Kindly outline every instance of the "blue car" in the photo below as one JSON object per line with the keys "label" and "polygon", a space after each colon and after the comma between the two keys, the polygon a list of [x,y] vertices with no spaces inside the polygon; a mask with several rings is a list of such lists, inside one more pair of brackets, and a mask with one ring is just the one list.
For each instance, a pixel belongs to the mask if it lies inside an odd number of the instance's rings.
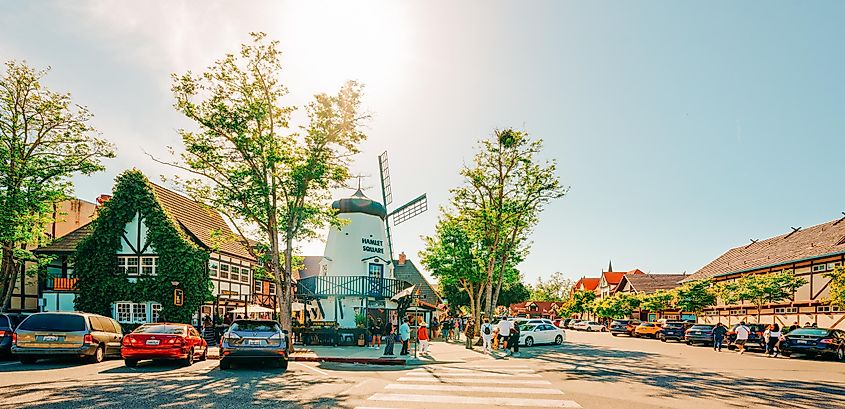
{"label": "blue car", "polygon": [[684,341],[685,337],[685,333],[687,329],[691,327],[691,324],[684,322],[667,322],[662,325],[661,329],[658,333],[657,336],[661,341],[666,342],[669,340]]}
{"label": "blue car", "polygon": [[845,331],[833,329],[817,328],[799,328],[790,332],[784,336],[784,340],[781,344],[781,351],[784,356],[789,356],[793,354],[801,354],[818,357],[831,357],[841,362],[845,360]]}
{"label": "blue car", "polygon": [[277,367],[286,369],[288,365],[287,336],[276,321],[268,320],[235,320],[223,336],[220,351],[220,361],[219,365],[221,370],[229,369],[233,362],[253,361],[270,362],[274,363]]}
{"label": "blue car", "polygon": [[11,357],[11,351],[13,335],[15,329],[26,316],[19,314],[10,314],[0,314],[0,357]]}
{"label": "blue car", "polygon": [[702,324],[696,324],[685,331],[684,341],[689,345],[699,343],[707,345],[712,345],[714,341],[713,336],[714,325]]}

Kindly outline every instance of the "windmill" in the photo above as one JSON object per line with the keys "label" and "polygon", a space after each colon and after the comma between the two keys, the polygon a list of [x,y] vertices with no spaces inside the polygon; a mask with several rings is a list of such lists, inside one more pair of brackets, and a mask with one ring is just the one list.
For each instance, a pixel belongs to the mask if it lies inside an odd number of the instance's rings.
{"label": "windmill", "polygon": [[[397,208],[392,211],[388,211],[385,222],[388,245],[388,250],[391,262],[393,259],[393,255],[392,238],[390,226],[390,220],[392,220],[394,227],[419,215],[427,210],[427,197],[425,193]],[[379,161],[379,169],[381,178],[382,196],[385,209],[392,203],[392,192],[388,162],[387,150],[378,157]]]}

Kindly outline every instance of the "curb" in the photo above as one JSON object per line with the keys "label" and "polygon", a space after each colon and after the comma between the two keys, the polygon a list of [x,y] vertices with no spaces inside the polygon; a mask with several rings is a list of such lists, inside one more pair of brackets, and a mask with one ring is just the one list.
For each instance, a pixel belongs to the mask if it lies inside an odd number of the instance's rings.
{"label": "curb", "polygon": [[332,357],[302,356],[294,356],[296,355],[290,357],[290,361],[311,362],[324,362],[347,363],[351,363],[373,365],[406,365],[406,360],[402,359],[367,358]]}

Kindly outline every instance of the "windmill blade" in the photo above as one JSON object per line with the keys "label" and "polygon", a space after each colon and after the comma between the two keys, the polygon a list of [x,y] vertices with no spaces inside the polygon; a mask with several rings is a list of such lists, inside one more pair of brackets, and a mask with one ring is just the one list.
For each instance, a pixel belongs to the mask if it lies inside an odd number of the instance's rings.
{"label": "windmill blade", "polygon": [[428,209],[427,202],[427,198],[426,194],[422,194],[422,195],[401,206],[389,214],[388,217],[392,217],[394,226],[402,223],[424,212]]}
{"label": "windmill blade", "polygon": [[382,191],[384,203],[385,207],[392,203],[392,190],[390,180],[387,151],[386,150],[383,154],[379,155],[379,167],[382,185]]}

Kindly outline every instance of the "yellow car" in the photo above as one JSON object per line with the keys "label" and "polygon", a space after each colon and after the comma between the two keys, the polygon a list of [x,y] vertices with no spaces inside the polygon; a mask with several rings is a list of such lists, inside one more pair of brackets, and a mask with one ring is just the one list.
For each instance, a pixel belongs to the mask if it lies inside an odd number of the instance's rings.
{"label": "yellow car", "polygon": [[660,324],[655,322],[643,322],[634,329],[633,335],[636,337],[649,337],[656,338],[658,333],[662,328]]}

